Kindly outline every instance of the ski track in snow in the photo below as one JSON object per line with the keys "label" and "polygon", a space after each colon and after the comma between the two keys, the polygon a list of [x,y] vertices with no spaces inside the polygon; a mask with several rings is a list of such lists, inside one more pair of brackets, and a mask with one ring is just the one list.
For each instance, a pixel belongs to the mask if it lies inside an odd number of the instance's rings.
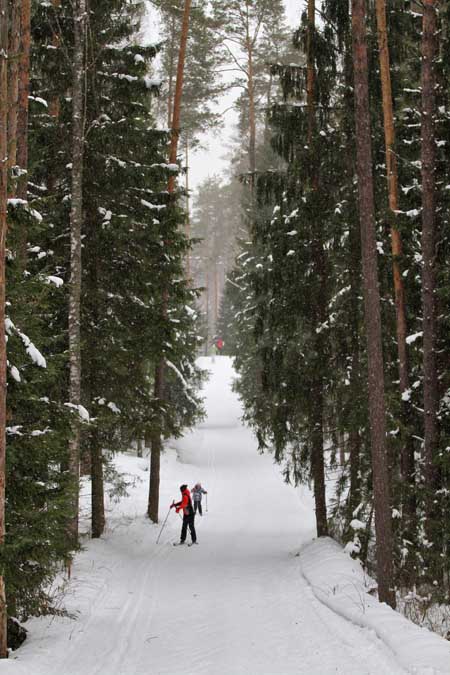
{"label": "ski track in snow", "polygon": [[403,671],[392,654],[372,632],[345,621],[317,601],[301,573],[297,553],[302,543],[312,538],[314,529],[312,502],[309,492],[287,486],[270,456],[257,454],[255,437],[240,424],[241,408],[230,387],[233,376],[231,361],[226,356],[200,360],[213,373],[205,388],[208,417],[194,432],[172,444],[178,452],[169,451],[163,456],[160,518],[162,523],[173,497],[179,499],[178,485],[200,481],[208,491],[208,513],[203,499],[204,516],[195,518],[199,547],[172,547],[178,539],[181,522],[172,510],[159,544],[154,544],[160,528],[144,518],[148,479],[147,460],[124,455],[117,460],[122,470],[139,475],[142,480],[132,491],[133,498],[109,506],[108,529],[103,539],[88,544],[86,550],[78,556],[64,602],[69,611],[77,614],[76,618],[34,619],[29,623],[30,637],[10,661],[0,664],[0,671],[22,675],[402,675]]}

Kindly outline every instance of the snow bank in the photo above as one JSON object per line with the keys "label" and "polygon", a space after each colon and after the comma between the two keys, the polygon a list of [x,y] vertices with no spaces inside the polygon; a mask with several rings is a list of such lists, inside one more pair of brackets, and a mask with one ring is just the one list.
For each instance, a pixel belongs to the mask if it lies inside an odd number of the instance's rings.
{"label": "snow bank", "polygon": [[431,632],[414,624],[386,605],[378,602],[376,598],[368,593],[376,586],[374,581],[366,575],[360,564],[348,556],[336,542],[328,538],[322,538],[304,546],[300,554],[302,572],[318,599],[336,613],[357,625],[373,630],[377,635],[394,653],[401,666],[414,675],[450,675],[450,643]]}

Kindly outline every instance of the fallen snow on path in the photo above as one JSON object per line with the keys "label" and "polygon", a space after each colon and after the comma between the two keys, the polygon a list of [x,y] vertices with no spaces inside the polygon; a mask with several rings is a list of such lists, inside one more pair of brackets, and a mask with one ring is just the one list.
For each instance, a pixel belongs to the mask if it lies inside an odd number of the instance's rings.
{"label": "fallen snow on path", "polygon": [[129,499],[108,506],[108,529],[103,539],[88,542],[85,550],[77,557],[64,603],[74,618],[35,619],[29,622],[29,639],[10,661],[0,663],[0,672],[22,675],[400,675],[406,672],[376,631],[346,620],[319,601],[314,581],[309,584],[301,570],[302,557],[305,576],[316,566],[312,548],[298,556],[301,545],[312,541],[314,518],[310,493],[285,485],[271,457],[258,455],[254,436],[240,424],[241,407],[231,388],[233,373],[231,361],[224,356],[200,361],[212,374],[205,388],[207,419],[194,432],[174,443],[162,458],[161,520],[165,518],[171,499],[179,497],[178,485],[200,481],[208,491],[208,511],[196,519],[199,547],[173,547],[182,523],[172,510],[158,546],[155,542],[161,526],[152,524],[144,517],[148,486],[148,461],[121,454],[117,461],[119,469],[137,477]]}

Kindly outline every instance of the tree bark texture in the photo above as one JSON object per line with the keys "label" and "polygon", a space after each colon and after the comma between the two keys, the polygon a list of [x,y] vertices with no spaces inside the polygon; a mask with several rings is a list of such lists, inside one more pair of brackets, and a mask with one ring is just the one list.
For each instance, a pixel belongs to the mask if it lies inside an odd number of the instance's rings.
{"label": "tree bark texture", "polygon": [[142,438],[140,436],[137,440],[137,456],[138,458],[142,458],[143,456],[143,448],[144,442]]}
{"label": "tree bark texture", "polygon": [[248,67],[248,81],[247,81],[249,101],[249,169],[252,175],[253,176],[256,171],[256,124],[255,101],[254,73],[253,56],[253,52],[254,46],[252,42],[249,30],[248,9],[247,5],[247,30],[246,39]]}
{"label": "tree bark texture", "polygon": [[[96,222],[95,214],[87,212],[87,221],[89,225],[86,241],[90,251],[93,256],[87,269],[88,273],[86,294],[91,307],[92,317],[92,329],[94,333],[90,335],[94,345],[87,362],[89,367],[89,379],[90,391],[89,400],[93,401],[101,396],[101,386],[98,380],[98,371],[99,353],[102,347],[97,335],[96,330],[100,323],[99,308],[101,301],[99,295],[99,277],[101,273],[101,253]],[[91,532],[92,538],[99,538],[103,533],[105,525],[103,458],[101,439],[95,421],[89,436],[89,455],[90,463],[89,470],[91,478]],[[83,370],[85,380],[87,374]]]}
{"label": "tree bark texture", "polygon": [[[60,100],[58,95],[53,96],[49,102],[49,115],[55,119],[58,119],[60,114]],[[59,31],[57,27],[57,23],[55,20],[55,27],[52,34],[52,45],[55,49],[59,49],[61,42]],[[61,0],[51,0],[52,5],[56,13],[61,6]]]}
{"label": "tree bark texture", "polygon": [[380,300],[378,278],[372,164],[371,133],[370,124],[365,0],[352,0],[352,20],[355,102],[357,166],[362,256],[366,333],[368,360],[369,415],[372,459],[378,588],[380,601],[395,607],[395,595],[393,587],[392,532],[388,464],[386,446],[384,375],[381,332]]}
{"label": "tree bark texture", "polygon": [[307,96],[308,126],[308,146],[312,145],[315,125],[315,79],[314,56],[315,13],[315,0],[308,0],[307,15],[307,84],[306,82]]}
{"label": "tree bark texture", "polygon": [[172,18],[171,31],[171,37],[169,49],[169,61],[168,84],[168,128],[170,128],[172,123],[173,117],[173,83],[174,75],[173,77],[174,64],[175,60],[174,57],[174,53],[176,42],[176,23],[174,15]]}
{"label": "tree bark texture", "polygon": [[[149,493],[147,515],[154,523],[158,523],[159,513],[160,466],[160,458],[162,447],[162,435],[163,411],[161,410],[159,414],[159,424],[155,425],[152,431],[151,438],[150,470]],[[161,357],[155,371],[154,394],[156,400],[162,405],[164,400],[165,390],[165,366],[164,357]]]}
{"label": "tree bark texture", "polygon": [[[31,23],[31,0],[21,0],[21,35],[19,69],[18,110],[17,131],[17,163],[21,170],[27,172],[28,168],[28,128],[29,106],[30,72]],[[28,190],[28,178],[26,172],[19,177],[17,194],[20,199],[27,200]]]}
{"label": "tree bark texture", "polygon": [[[72,198],[70,218],[71,270],[69,292],[69,357],[70,365],[69,400],[72,405],[78,407],[81,402],[81,354],[80,331],[81,281],[82,262],[81,257],[81,237],[83,217],[83,169],[84,147],[84,122],[83,97],[86,0],[75,0],[73,7],[74,29],[73,77],[72,92]],[[69,444],[69,469],[76,487],[74,495],[70,533],[75,543],[78,539],[78,520],[79,500],[78,487],[80,472],[80,421],[78,413],[74,411],[72,415],[72,434]]]}
{"label": "tree bark texture", "polygon": [[[191,6],[191,0],[185,0],[179,51],[177,69],[177,73],[173,106],[172,133],[169,158],[169,162],[175,164],[177,160],[178,143],[180,134],[181,124],[181,106],[183,89],[184,71],[189,25]],[[175,191],[175,175],[172,174],[169,179],[168,189],[171,194]]]}
{"label": "tree bark texture", "polygon": [[[7,134],[8,104],[8,0],[0,0],[0,546],[4,545],[5,535],[5,499],[6,465],[6,367],[7,360],[6,351],[5,318],[5,282],[7,218],[8,138]],[[7,614],[5,588],[3,570],[0,570],[0,658],[7,658]]]}
{"label": "tree bark texture", "polygon": [[91,467],[91,510],[92,516],[91,520],[92,538],[99,538],[103,533],[105,525],[104,491],[103,468],[103,458],[102,449],[99,437],[98,431],[95,427],[91,433],[90,437]]}
{"label": "tree bark texture", "polygon": [[428,520],[433,521],[434,490],[437,480],[437,472],[435,461],[438,443],[438,428],[437,424],[438,404],[438,383],[436,359],[436,274],[435,267],[436,245],[436,200],[435,169],[436,156],[435,149],[435,129],[436,100],[435,93],[436,84],[435,61],[437,54],[437,18],[436,9],[438,4],[436,0],[423,0],[422,53],[422,113],[421,136],[422,196],[422,254],[423,258],[422,277],[423,343],[424,401],[424,449],[426,485],[430,492],[427,510]]}
{"label": "tree bark texture", "polygon": [[[158,523],[160,471],[160,457],[162,446],[163,420],[164,413],[162,409],[165,391],[165,359],[163,346],[159,361],[155,369],[155,376],[154,395],[160,406],[159,419],[159,424],[155,424],[152,434],[148,508],[147,513],[152,522]],[[180,133],[181,109],[186,51],[189,28],[191,5],[191,0],[185,0],[177,68],[177,74],[173,107],[172,133],[169,157],[169,162],[174,165],[177,161],[178,144]],[[162,308],[163,319],[167,318],[169,295],[169,291],[167,287],[163,289]],[[171,173],[168,183],[168,191],[171,196],[175,191],[175,175]]]}
{"label": "tree bark texture", "polygon": [[[191,237],[190,203],[189,182],[189,139],[186,133],[185,152],[185,179],[186,201],[186,210],[185,233],[187,240],[189,241]],[[190,250],[187,250],[186,255],[186,278],[189,284],[191,277],[191,263]]]}
{"label": "tree bark texture", "polygon": [[316,524],[317,536],[328,536],[328,531],[326,497],[324,450],[323,397],[323,383],[321,379],[316,382],[315,388],[312,392],[312,428],[311,437],[312,441],[311,446],[311,471],[313,480],[314,490]]}
{"label": "tree bark texture", "polygon": [[[392,89],[390,71],[390,63],[385,0],[376,0],[376,8],[382,93],[387,176],[390,217],[391,244],[396,315],[396,327],[400,390],[401,397],[409,388],[409,379],[407,345],[406,341],[407,331],[404,282],[401,273],[402,245],[401,235],[396,225],[397,214],[399,209],[398,167],[395,151],[395,132]],[[408,422],[410,416],[408,404],[402,401],[402,408],[406,433],[403,439],[401,462],[401,477],[413,489],[414,457],[414,446]],[[407,498],[405,506],[411,518],[413,515],[414,507],[411,499]]]}
{"label": "tree bark texture", "polygon": [[[359,270],[361,255],[360,237],[356,224],[352,223],[350,233],[350,291],[351,305],[354,309],[352,313],[351,332],[351,365],[350,384],[352,399],[355,404],[360,400],[361,385],[360,372],[361,368],[360,361],[360,351],[358,297],[360,290]],[[360,474],[361,452],[361,436],[358,426],[359,422],[357,412],[353,406],[351,413],[350,431],[348,441],[350,469],[350,485],[348,499],[348,523],[355,517],[353,513],[361,501],[361,478]],[[352,170],[349,175],[354,175]]]}
{"label": "tree bark texture", "polygon": [[[322,372],[324,357],[324,340],[321,332],[316,329],[324,323],[326,315],[326,270],[321,218],[317,215],[312,225],[312,248],[316,277],[319,281],[319,293],[317,305],[314,312],[315,334],[315,351],[318,356],[315,371],[315,377],[312,385],[313,397],[311,415],[311,469],[314,487],[316,526],[318,536],[324,536],[328,535],[324,450],[324,384]],[[315,18],[315,0],[308,0],[307,49],[307,81],[306,85],[308,126],[308,144],[310,151],[311,186],[315,205],[315,213],[318,214],[318,203],[320,183],[319,164],[313,152],[313,144],[316,127],[315,81],[316,77],[314,56]]]}
{"label": "tree bark texture", "polygon": [[[8,62],[8,166],[10,170],[17,165],[17,133],[18,111],[19,77],[20,42],[21,20],[21,1],[17,0],[11,4],[10,20],[9,39]],[[10,193],[13,197],[16,192],[15,181],[12,181],[10,189]]]}

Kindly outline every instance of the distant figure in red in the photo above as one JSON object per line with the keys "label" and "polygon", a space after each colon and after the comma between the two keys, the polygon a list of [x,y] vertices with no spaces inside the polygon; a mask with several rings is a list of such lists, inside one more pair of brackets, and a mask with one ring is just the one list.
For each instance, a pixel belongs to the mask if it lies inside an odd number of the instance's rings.
{"label": "distant figure in red", "polygon": [[223,342],[222,338],[217,338],[215,342],[215,345],[218,352],[219,353],[221,352],[224,346],[224,340]]}
{"label": "distant figure in red", "polygon": [[194,521],[195,516],[191,498],[190,492],[186,484],[180,486],[182,498],[178,503],[173,502],[170,508],[175,508],[178,514],[181,510],[183,513],[183,521],[179,545],[183,545],[185,543],[187,532],[187,528],[189,527],[192,543],[193,544],[197,543]]}

